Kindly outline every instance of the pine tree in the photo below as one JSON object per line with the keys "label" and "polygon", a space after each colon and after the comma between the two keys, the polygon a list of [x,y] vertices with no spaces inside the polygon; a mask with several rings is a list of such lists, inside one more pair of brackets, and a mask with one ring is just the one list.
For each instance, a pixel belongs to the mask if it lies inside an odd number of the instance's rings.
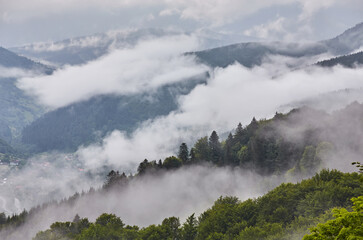
{"label": "pine tree", "polygon": [[182,143],[179,148],[178,158],[182,160],[183,164],[186,164],[188,162],[189,158],[189,153],[188,148],[186,144],[187,143]]}
{"label": "pine tree", "polygon": [[209,145],[211,156],[210,156],[213,163],[217,164],[221,164],[222,160],[222,151],[221,144],[219,141],[219,137],[216,132],[217,131],[213,131],[209,139]]}

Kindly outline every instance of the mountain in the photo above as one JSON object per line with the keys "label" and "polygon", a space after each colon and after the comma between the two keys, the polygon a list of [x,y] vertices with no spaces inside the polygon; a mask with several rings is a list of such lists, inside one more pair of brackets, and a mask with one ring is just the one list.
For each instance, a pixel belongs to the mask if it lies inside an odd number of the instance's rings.
{"label": "mountain", "polygon": [[289,43],[281,42],[263,43],[257,42],[241,43],[200,51],[189,53],[187,54],[193,54],[198,57],[200,61],[213,67],[225,67],[236,62],[249,68],[260,65],[271,55],[278,55],[296,58],[316,56],[320,54],[327,53],[334,55],[348,54],[355,50],[359,49],[363,44],[363,22],[347,30],[335,38],[314,43]]}
{"label": "mountain", "polygon": [[[10,48],[12,51],[30,58],[48,62],[57,65],[75,65],[84,64],[92,60],[94,60],[106,54],[112,49],[119,48],[131,47],[138,43],[139,41],[151,38],[183,34],[190,35],[191,33],[168,30],[164,30],[155,28],[148,28],[144,29],[118,30],[101,33],[86,36],[78,37],[55,42],[45,42],[35,43],[28,45]],[[210,47],[222,46],[233,42],[240,37],[236,35],[220,33],[204,29],[202,29],[192,34],[198,36],[203,46],[211,48]]]}
{"label": "mountain", "polygon": [[50,74],[53,70],[53,69],[40,63],[36,62],[33,61],[25,57],[20,56],[4,48],[0,47],[0,65],[6,68],[16,68],[24,70],[30,70],[38,72]]}
{"label": "mountain", "polygon": [[257,65],[261,65],[268,55],[279,55],[297,58],[308,56],[318,55],[326,52],[326,47],[322,44],[316,43],[310,44],[288,43],[277,42],[269,43],[263,43],[252,42],[248,43],[241,43],[192,53],[187,53],[196,55],[200,61],[212,67],[226,67],[236,62],[237,62],[246,67],[250,68]]}
{"label": "mountain", "polygon": [[359,65],[363,64],[363,51],[357,53],[341,56],[334,58],[322,61],[319,61],[316,65],[324,67],[332,67],[338,65],[345,66],[343,67],[353,68]]}
{"label": "mountain", "polygon": [[330,52],[335,55],[341,55],[348,54],[358,49],[363,46],[363,22],[362,22],[351,28],[343,32],[343,33],[332,39],[321,41],[322,44],[326,45],[326,46],[329,51]]}
{"label": "mountain", "polygon": [[[156,101],[150,102],[145,100],[148,95],[123,96],[119,97],[113,96],[103,96],[55,110],[46,114],[40,119],[30,124],[23,132],[22,142],[34,144],[38,151],[59,150],[75,150],[80,144],[89,144],[115,129],[130,132],[141,122],[161,115],[165,115],[177,108],[176,99],[180,94],[186,94],[197,85],[193,80],[191,84],[187,84],[186,91],[174,91],[171,95],[169,87],[179,88],[178,84],[164,87],[151,96]],[[362,29],[358,25],[331,40],[308,44],[275,42],[269,43],[241,43],[188,54],[195,54],[200,61],[214,67],[225,67],[237,61],[247,67],[259,65],[270,55],[280,55],[294,58],[309,57],[329,52],[329,49],[338,49],[335,44],[339,38],[340,50],[345,38],[345,43],[353,36],[360,36]],[[110,38],[110,33],[91,38],[81,38],[77,40],[70,40],[47,46],[54,48],[54,52],[58,49],[75,49],[74,55],[67,55],[67,59],[73,56],[79,56],[79,50],[89,47],[94,50],[104,46],[104,51],[112,43],[120,46],[124,44],[132,44],[143,37],[152,35],[157,36],[169,33],[155,30],[137,30],[126,34],[117,32]],[[102,50],[97,53],[102,54]],[[88,58],[83,58],[81,62]],[[92,57],[97,57],[97,54]]]}
{"label": "mountain", "polygon": [[[17,77],[22,76],[25,74],[50,74],[53,70],[53,68],[44,65],[33,61],[27,58],[18,55],[6,49],[0,47],[0,69],[1,67],[0,77],[0,137],[10,143],[19,138],[22,128],[44,113],[43,108],[37,105],[32,98],[26,95],[26,94],[16,87],[16,83]],[[5,72],[9,71],[10,75]]]}
{"label": "mountain", "polygon": [[36,146],[37,151],[62,150],[68,150],[72,151],[76,150],[79,145],[85,145],[99,140],[107,134],[116,129],[121,131],[125,131],[129,133],[136,128],[143,121],[167,114],[177,108],[177,99],[180,95],[187,94],[197,85],[205,82],[206,76],[201,76],[181,82],[163,86],[152,93],[146,93],[128,96],[118,96],[108,95],[95,97],[89,100],[77,103],[49,112],[23,129],[22,138],[23,143],[32,144]]}
{"label": "mountain", "polygon": [[[198,176],[196,184],[202,191],[203,195],[215,190],[215,185],[205,189],[206,177],[201,168],[208,172],[218,173],[225,171],[234,177],[226,185],[229,189],[235,186],[239,189],[244,186],[249,192],[262,185],[266,186],[264,192],[280,181],[293,181],[315,175],[312,179],[304,180],[300,183],[284,183],[263,196],[242,202],[233,197],[220,197],[212,207],[200,215],[199,221],[195,222],[200,239],[213,239],[214,234],[227,239],[256,239],[302,239],[292,235],[304,235],[308,228],[320,221],[325,221],[331,216],[325,212],[334,207],[351,207],[350,198],[361,196],[363,192],[362,175],[358,173],[343,173],[336,170],[323,169],[319,173],[315,173],[318,169],[334,167],[334,162],[348,169],[354,158],[361,159],[362,153],[362,127],[363,104],[353,103],[345,108],[330,114],[307,108],[295,109],[287,114],[277,114],[271,119],[253,120],[247,127],[238,127],[223,144],[217,141],[219,147],[215,148],[212,138],[205,137],[206,142],[197,141],[192,149],[194,152],[186,162],[176,157],[168,157],[162,162],[144,160],[139,166],[137,174],[128,176],[117,171],[110,171],[102,188],[84,193],[76,193],[72,196],[59,202],[54,201],[21,213],[0,222],[0,235],[5,239],[9,233],[8,239],[28,239],[20,234],[32,234],[49,226],[52,222],[70,220],[77,214],[94,219],[104,211],[122,216],[127,220],[128,213],[135,213],[130,208],[140,208],[140,196],[159,196],[161,192],[166,192],[164,182],[154,181],[161,179],[178,192],[180,186],[193,186],[184,181]],[[42,233],[36,239],[49,239],[52,235],[52,231],[65,234],[74,234],[77,229],[64,230],[73,225],[69,222],[63,224],[57,223],[52,225],[50,230]],[[172,195],[183,208],[186,200],[199,191],[188,189],[188,193],[180,195]],[[154,232],[155,239],[168,239],[162,235],[165,231],[157,231],[154,225],[143,229],[138,233],[143,234]],[[150,201],[158,213],[166,210],[168,205],[159,198],[159,201]],[[33,190],[28,189],[29,195],[23,196],[27,198],[41,190],[32,183]],[[260,174],[252,177],[247,170],[257,170]],[[246,175],[246,181],[238,181],[238,175]],[[128,226],[126,229],[138,232],[139,228]],[[194,205],[200,199],[191,197]],[[145,216],[143,212],[138,215],[142,220]],[[211,177],[221,180],[216,173]],[[80,218],[76,218],[73,223],[77,223]],[[96,221],[101,225],[102,219]],[[137,188],[136,194],[131,193]],[[56,190],[52,188],[51,195]],[[225,185],[218,181],[218,185]],[[135,204],[126,204],[135,201]]]}
{"label": "mountain", "polygon": [[88,36],[79,37],[56,42],[52,42],[36,43],[24,46],[11,48],[11,50],[19,54],[21,54],[31,58],[49,62],[58,65],[75,65],[84,64],[89,61],[94,60],[108,53],[110,49],[134,46],[139,40],[155,37],[166,36],[176,34],[176,32],[166,31],[159,29],[154,29],[143,29],[123,31],[112,31],[105,33],[101,33]]}

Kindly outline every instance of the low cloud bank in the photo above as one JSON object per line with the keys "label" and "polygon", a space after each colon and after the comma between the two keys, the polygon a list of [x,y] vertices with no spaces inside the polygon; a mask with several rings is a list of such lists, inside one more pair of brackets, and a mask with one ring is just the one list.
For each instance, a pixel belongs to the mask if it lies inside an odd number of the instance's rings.
{"label": "low cloud bank", "polygon": [[[179,98],[179,109],[166,116],[160,117],[146,122],[129,136],[116,130],[103,140],[102,144],[98,144],[85,148],[80,148],[78,152],[87,169],[95,169],[105,164],[123,168],[136,168],[137,164],[146,158],[150,160],[162,159],[175,153],[182,142],[193,143],[199,138],[209,134],[214,130],[221,134],[230,131],[240,122],[244,125],[248,124],[254,116],[258,119],[272,117],[285,103],[297,102],[315,97],[325,93],[346,89],[359,89],[363,87],[363,69],[346,69],[338,66],[332,69],[313,68],[306,70],[295,71],[272,78],[267,70],[262,67],[257,67],[251,70],[237,64],[223,69],[216,69],[206,85],[199,85],[188,95]],[[286,111],[295,106],[284,107]],[[352,97],[352,101],[357,100]]]}
{"label": "low cloud bank", "polygon": [[51,75],[29,78],[23,78],[19,80],[17,86],[21,89],[34,96],[43,104],[52,108],[56,108],[68,105],[79,101],[86,100],[94,96],[105,94],[117,94],[121,95],[130,94],[134,94],[154,90],[162,85],[177,82],[203,73],[207,70],[206,66],[196,64],[193,57],[182,55],[185,52],[195,50],[199,44],[198,39],[192,36],[178,35],[146,40],[140,42],[134,47],[126,49],[116,50],[106,56],[82,66],[68,66],[63,69],[59,69]]}

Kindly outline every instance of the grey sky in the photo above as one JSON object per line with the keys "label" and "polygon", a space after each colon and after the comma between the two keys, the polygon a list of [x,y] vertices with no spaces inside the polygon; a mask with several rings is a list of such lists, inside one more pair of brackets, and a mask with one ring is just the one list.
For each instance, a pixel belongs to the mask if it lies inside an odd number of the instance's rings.
{"label": "grey sky", "polygon": [[6,47],[16,46],[37,41],[54,41],[116,29],[133,28],[145,28],[149,27],[178,29],[189,31],[204,29],[227,33],[233,33],[234,41],[267,40],[283,40],[287,41],[306,40],[318,40],[332,37],[362,21],[363,2],[359,0],[348,0],[344,1],[336,0],[275,0],[271,1],[261,0],[250,1],[246,0],[135,0],[76,0],[0,0],[0,45]]}

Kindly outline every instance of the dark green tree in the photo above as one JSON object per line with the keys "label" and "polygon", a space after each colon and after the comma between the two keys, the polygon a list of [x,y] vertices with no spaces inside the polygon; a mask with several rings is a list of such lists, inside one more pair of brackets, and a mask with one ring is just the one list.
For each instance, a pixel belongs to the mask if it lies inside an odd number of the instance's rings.
{"label": "dark green tree", "polygon": [[210,155],[212,162],[216,164],[222,164],[222,149],[221,144],[219,140],[219,136],[217,135],[216,131],[213,131],[209,139],[209,143]]}
{"label": "dark green tree", "polygon": [[223,157],[224,161],[225,164],[230,165],[236,165],[235,157],[233,153],[233,145],[234,141],[233,137],[231,133],[230,132],[225,142],[223,151],[224,155]]}
{"label": "dark green tree", "polygon": [[140,163],[137,170],[139,175],[145,174],[149,166],[149,161],[146,159],[144,159],[144,161]]}
{"label": "dark green tree", "polygon": [[181,233],[182,238],[180,239],[185,240],[193,240],[196,238],[197,232],[197,220],[194,215],[194,212],[192,215],[187,218],[185,223],[183,225]]}
{"label": "dark green tree", "polygon": [[195,143],[194,148],[195,160],[196,162],[201,161],[208,161],[210,154],[210,150],[208,142],[208,139],[206,135],[205,137],[201,138]]}
{"label": "dark green tree", "polygon": [[188,162],[189,158],[189,151],[186,143],[182,143],[179,148],[178,157],[178,158],[182,160],[183,164],[186,164]]}
{"label": "dark green tree", "polygon": [[179,218],[173,217],[168,218],[164,219],[161,225],[161,226],[165,233],[165,237],[164,239],[176,240],[180,240],[181,231],[180,228],[180,223]]}
{"label": "dark green tree", "polygon": [[163,168],[164,167],[167,169],[174,169],[178,168],[182,166],[182,161],[178,158],[174,156],[170,156],[172,157],[168,157],[164,160],[163,164]]}

